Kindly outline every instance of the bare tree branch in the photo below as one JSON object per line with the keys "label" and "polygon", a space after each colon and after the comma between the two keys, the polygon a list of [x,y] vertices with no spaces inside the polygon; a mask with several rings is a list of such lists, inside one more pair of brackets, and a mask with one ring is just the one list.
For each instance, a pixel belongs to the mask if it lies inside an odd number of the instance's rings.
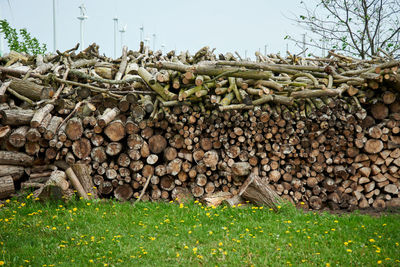
{"label": "bare tree branch", "polygon": [[[384,51],[395,58],[400,58],[400,0],[314,0],[317,5],[312,9],[302,1],[304,11],[306,15],[300,15],[299,18],[291,18],[296,22],[311,33],[310,40],[307,40],[307,45],[322,49],[328,44],[334,49],[343,53],[363,58],[368,57],[375,57]],[[286,37],[288,39],[299,42],[299,40],[293,37]]]}

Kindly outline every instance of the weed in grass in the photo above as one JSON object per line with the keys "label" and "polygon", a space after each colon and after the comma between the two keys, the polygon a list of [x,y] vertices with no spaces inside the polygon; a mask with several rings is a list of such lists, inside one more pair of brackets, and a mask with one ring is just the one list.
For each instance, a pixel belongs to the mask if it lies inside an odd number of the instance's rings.
{"label": "weed in grass", "polygon": [[400,216],[395,214],[372,217],[367,215],[353,214],[339,216],[326,213],[302,212],[290,206],[281,206],[277,213],[262,207],[205,207],[197,202],[186,204],[154,203],[139,203],[134,206],[129,203],[119,203],[112,201],[77,201],[66,203],[40,203],[28,197],[23,200],[11,200],[0,207],[0,264],[11,266],[137,266],[195,266],[199,265],[212,266],[346,266],[350,265],[369,266],[383,265],[392,266],[400,264],[399,244],[400,240]]}

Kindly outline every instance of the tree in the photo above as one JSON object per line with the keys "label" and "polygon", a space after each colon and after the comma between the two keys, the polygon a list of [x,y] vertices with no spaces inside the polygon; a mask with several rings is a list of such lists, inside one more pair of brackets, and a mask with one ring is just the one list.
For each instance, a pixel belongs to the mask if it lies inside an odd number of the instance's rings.
{"label": "tree", "polygon": [[[301,26],[312,33],[313,37],[306,41],[306,45],[321,49],[328,47],[347,54],[360,57],[363,59],[380,55],[380,52],[389,57],[396,58],[400,58],[400,0],[317,0],[317,4],[315,8],[311,8],[301,1],[305,14],[293,19]],[[289,36],[285,36],[286,39],[296,40]]]}
{"label": "tree", "polygon": [[32,38],[29,32],[24,28],[19,30],[19,36],[16,29],[10,26],[7,20],[0,20],[0,32],[3,33],[8,43],[9,49],[18,52],[24,52],[32,55],[43,54],[46,52],[46,44],[40,44],[37,38]]}

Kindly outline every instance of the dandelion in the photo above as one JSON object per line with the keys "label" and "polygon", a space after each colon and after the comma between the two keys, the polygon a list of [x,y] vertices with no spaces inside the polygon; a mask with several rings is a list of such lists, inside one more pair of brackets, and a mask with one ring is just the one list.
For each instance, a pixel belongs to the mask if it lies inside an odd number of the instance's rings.
{"label": "dandelion", "polygon": [[371,238],[370,240],[369,238],[369,242],[374,243],[375,241],[375,240]]}
{"label": "dandelion", "polygon": [[179,257],[181,255],[178,253],[176,253],[176,257]]}
{"label": "dandelion", "polygon": [[88,201],[87,206],[90,206],[92,204],[89,202]]}
{"label": "dandelion", "polygon": [[94,262],[91,258],[89,261],[89,263],[93,263]]}
{"label": "dandelion", "polygon": [[350,253],[353,251],[350,249],[345,250]]}
{"label": "dandelion", "polygon": [[218,245],[221,246],[224,244],[221,242],[219,242]]}
{"label": "dandelion", "polygon": [[327,264],[324,266],[329,267],[331,266],[330,263],[325,263]]}
{"label": "dandelion", "polygon": [[379,260],[378,259],[377,264],[382,264],[382,262],[383,261]]}
{"label": "dandelion", "polygon": [[193,253],[196,254],[198,249],[196,248],[198,247],[194,247],[193,249]]}
{"label": "dandelion", "polygon": [[214,233],[211,231],[209,231],[209,235],[212,235]]}
{"label": "dandelion", "polygon": [[6,263],[4,261],[0,261],[0,266],[4,265]]}

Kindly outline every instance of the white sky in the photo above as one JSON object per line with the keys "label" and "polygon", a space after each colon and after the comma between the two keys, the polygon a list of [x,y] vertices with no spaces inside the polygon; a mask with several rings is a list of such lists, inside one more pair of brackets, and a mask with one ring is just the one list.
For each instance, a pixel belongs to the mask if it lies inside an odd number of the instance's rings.
{"label": "white sky", "polygon": [[[301,14],[300,0],[193,0],[141,0],[56,0],[57,36],[57,48],[61,51],[71,48],[80,40],[79,22],[77,18],[80,13],[78,8],[83,2],[86,7],[88,19],[85,23],[85,47],[94,42],[100,45],[100,52],[113,57],[114,45],[114,23],[113,19],[116,15],[119,19],[119,29],[126,24],[125,43],[131,49],[137,50],[140,39],[139,26],[144,25],[145,36],[152,38],[152,34],[156,33],[156,49],[161,49],[161,44],[165,44],[165,52],[174,49],[179,51],[188,50],[193,53],[205,45],[217,48],[216,52],[231,52],[238,51],[243,57],[247,49],[247,56],[252,56],[257,49],[264,53],[264,46],[267,45],[267,53],[278,53],[285,54],[287,43],[291,52],[299,52],[301,48],[295,47],[294,43],[284,40],[285,35],[300,36],[304,31],[287,18]],[[0,0],[0,17],[5,18],[16,28],[27,28],[29,32],[41,42],[46,43],[49,51],[53,51],[53,29],[52,0]],[[118,31],[117,45],[118,43],[117,56],[121,54],[121,37]]]}

